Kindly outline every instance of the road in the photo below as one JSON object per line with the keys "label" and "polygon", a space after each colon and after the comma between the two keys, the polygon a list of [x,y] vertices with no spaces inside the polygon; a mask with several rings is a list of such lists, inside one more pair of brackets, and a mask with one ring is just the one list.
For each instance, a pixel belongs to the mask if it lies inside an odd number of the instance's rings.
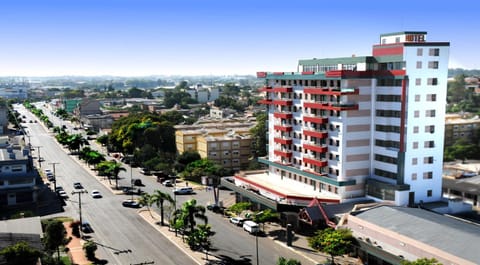
{"label": "road", "polygon": [[[49,132],[39,123],[26,123],[32,146],[40,146],[40,155],[43,159],[41,166],[42,170],[46,168],[52,168],[51,162],[60,163],[55,166],[57,184],[63,186],[69,195],[73,190],[73,183],[78,181],[82,183],[86,190],[98,189],[104,197],[100,199],[92,199],[89,194],[82,194],[82,217],[92,225],[94,233],[90,234],[93,240],[101,244],[96,253],[100,259],[108,260],[110,264],[134,264],[153,261],[157,264],[167,264],[171,265],[182,264],[195,264],[193,260],[187,256],[168,240],[160,234],[137,214],[135,209],[125,208],[120,205],[125,196],[115,196],[106,188],[82,166],[69,156],[57,143]],[[64,208],[66,212],[61,214],[78,218],[78,195],[71,195]],[[28,119],[35,119],[32,114],[28,113],[21,107],[16,106],[17,110]],[[38,159],[38,147],[34,152]]]}
{"label": "road", "polygon": [[[155,261],[161,264],[195,264],[182,253],[166,240],[139,216],[134,209],[123,208],[120,202],[131,196],[123,195],[114,195],[76,161],[63,150],[52,137],[53,133],[48,133],[40,123],[27,123],[33,146],[41,146],[41,155],[46,161],[42,162],[42,166],[52,168],[48,163],[57,162],[56,169],[58,183],[69,193],[73,190],[72,183],[80,180],[87,190],[98,189],[104,197],[100,199],[93,199],[88,195],[82,195],[82,218],[92,224],[94,230],[93,237],[106,246],[102,250],[101,256],[115,264],[121,264],[138,263],[144,261]],[[237,264],[256,264],[256,250],[258,246],[259,264],[275,264],[280,256],[297,259],[305,265],[315,264],[308,259],[266,237],[258,236],[258,244],[255,237],[244,232],[242,228],[229,223],[227,218],[213,212],[207,211],[208,222],[216,233],[212,238],[213,246],[213,255],[227,257],[238,262]],[[206,205],[213,201],[213,192],[200,189],[193,195],[180,195],[174,196],[171,187],[165,187],[156,181],[155,177],[142,175],[139,169],[123,165],[128,170],[120,173],[119,186],[130,186],[130,178],[140,178],[144,184],[141,189],[151,194],[156,189],[169,193],[176,198],[178,208],[184,202],[192,198],[196,199],[198,205]],[[74,216],[78,216],[78,195],[74,195],[64,208]],[[49,110],[43,109],[55,125],[66,125],[69,130],[73,130],[71,124],[49,114]],[[233,200],[233,194],[227,190],[220,190],[220,200]],[[111,253],[131,249],[132,253],[115,255]],[[34,120],[32,113],[25,114],[23,107],[18,107],[19,112],[23,115],[29,115]],[[92,147],[100,148],[92,142]],[[184,260],[175,260],[182,257]],[[156,211],[156,207],[151,207]]]}

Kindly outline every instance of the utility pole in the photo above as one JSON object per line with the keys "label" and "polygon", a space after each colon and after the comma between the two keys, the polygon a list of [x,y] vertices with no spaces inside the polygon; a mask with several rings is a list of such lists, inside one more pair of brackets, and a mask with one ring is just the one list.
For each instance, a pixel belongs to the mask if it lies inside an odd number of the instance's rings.
{"label": "utility pole", "polygon": [[81,238],[83,237],[82,232],[82,227],[83,223],[82,220],[81,199],[81,195],[85,193],[88,193],[88,191],[84,189],[77,191],[72,191],[72,195],[77,194],[78,194],[79,202],[79,211],[80,227],[80,232]]}
{"label": "utility pole", "polygon": [[41,169],[41,163],[40,148],[43,146],[32,146],[33,148],[37,148],[38,150],[38,160],[39,166]]}
{"label": "utility pole", "polygon": [[53,176],[54,190],[56,193],[56,170],[55,165],[60,164],[59,162],[50,162],[52,163],[48,163],[51,164],[53,167]]}

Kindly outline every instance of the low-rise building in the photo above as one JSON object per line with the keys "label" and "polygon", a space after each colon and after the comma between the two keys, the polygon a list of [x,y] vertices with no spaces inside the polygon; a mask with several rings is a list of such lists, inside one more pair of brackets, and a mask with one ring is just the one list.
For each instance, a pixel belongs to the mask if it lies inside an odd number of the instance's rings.
{"label": "low-rise building", "polygon": [[475,137],[480,127],[480,119],[478,116],[470,117],[465,116],[467,115],[457,114],[446,114],[445,125],[445,147],[453,145],[457,140],[462,139],[466,140],[467,142],[471,142]]}

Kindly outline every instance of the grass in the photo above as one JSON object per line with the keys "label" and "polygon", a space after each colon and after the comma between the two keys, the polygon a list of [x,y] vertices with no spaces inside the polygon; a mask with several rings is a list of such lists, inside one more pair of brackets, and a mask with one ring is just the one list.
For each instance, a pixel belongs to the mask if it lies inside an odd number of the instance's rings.
{"label": "grass", "polygon": [[69,257],[67,256],[63,256],[59,259],[61,259],[62,264],[67,265],[72,265],[72,264]]}

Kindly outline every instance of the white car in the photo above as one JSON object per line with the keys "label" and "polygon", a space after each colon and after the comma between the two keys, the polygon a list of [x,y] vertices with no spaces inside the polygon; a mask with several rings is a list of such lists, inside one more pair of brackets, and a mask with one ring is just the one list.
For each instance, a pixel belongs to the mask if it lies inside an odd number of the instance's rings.
{"label": "white car", "polygon": [[237,226],[242,226],[245,220],[244,218],[240,217],[231,217],[229,221],[231,222],[229,223],[235,224]]}
{"label": "white car", "polygon": [[67,193],[63,190],[59,190],[61,191],[58,191],[58,195],[61,197],[59,198],[66,199],[69,197]]}
{"label": "white car", "polygon": [[102,198],[102,197],[101,193],[97,190],[93,190],[91,193],[91,197],[94,198]]}

